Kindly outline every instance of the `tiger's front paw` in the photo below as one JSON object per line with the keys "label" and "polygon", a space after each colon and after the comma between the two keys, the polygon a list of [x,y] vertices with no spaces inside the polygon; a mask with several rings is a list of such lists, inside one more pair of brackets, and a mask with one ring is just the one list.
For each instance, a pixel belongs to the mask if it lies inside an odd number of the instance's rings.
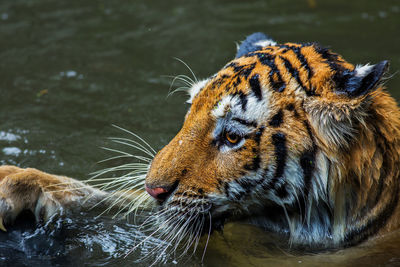
{"label": "tiger's front paw", "polygon": [[33,192],[28,194],[14,193],[8,193],[9,190],[1,190],[5,188],[0,185],[1,189],[0,198],[0,230],[6,231],[5,225],[10,225],[13,223],[20,213],[27,210],[33,213],[35,217],[36,221],[46,221],[53,215],[57,213],[61,210],[60,204],[54,201],[45,194],[47,193],[39,192]]}
{"label": "tiger's front paw", "polygon": [[62,207],[73,194],[68,191],[68,182],[66,177],[57,176],[48,174],[35,169],[23,169],[12,167],[5,174],[5,169],[11,166],[0,166],[0,229],[6,231],[5,225],[9,225],[13,223],[19,214],[23,211],[27,210],[33,213],[37,221],[46,221],[53,215],[59,212]]}

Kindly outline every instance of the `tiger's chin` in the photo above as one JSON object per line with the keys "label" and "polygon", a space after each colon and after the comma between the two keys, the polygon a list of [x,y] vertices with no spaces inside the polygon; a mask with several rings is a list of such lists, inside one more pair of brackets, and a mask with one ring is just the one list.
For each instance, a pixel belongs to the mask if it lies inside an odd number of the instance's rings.
{"label": "tiger's chin", "polygon": [[[328,222],[329,211],[323,212],[316,214],[311,213],[311,217],[320,217],[317,219],[313,218],[313,222],[308,224],[306,217],[302,212],[303,207],[299,208],[299,203],[285,207],[280,206],[268,199],[263,199],[265,200],[253,203],[252,201],[244,201],[246,204],[241,205],[235,202],[224,203],[223,205],[215,203],[207,203],[207,208],[203,207],[202,212],[198,211],[198,215],[191,215],[186,217],[188,222],[192,224],[191,228],[196,228],[196,225],[201,225],[201,230],[197,235],[210,235],[216,231],[223,232],[225,225],[229,223],[251,225],[264,230],[273,236],[279,237],[279,242],[282,248],[287,247],[291,249],[301,248],[305,250],[316,251],[330,249],[335,247],[331,234],[329,234],[331,226]],[[174,214],[180,216],[184,213],[185,207],[182,210]],[[318,211],[325,210],[321,206]],[[190,220],[196,216],[197,220]],[[168,221],[167,218],[162,221]]]}
{"label": "tiger's chin", "polygon": [[[248,213],[248,207],[243,207],[239,206],[234,203],[225,203],[221,205],[207,201],[200,202],[197,200],[193,201],[189,200],[182,201],[171,200],[164,202],[158,202],[158,210],[155,215],[157,218],[157,224],[168,230],[187,232],[191,235],[199,235],[197,236],[209,235],[216,231],[221,232],[223,231],[225,224],[237,222],[256,225],[262,227],[267,219],[261,216],[267,208],[263,207],[261,208],[257,205],[257,209],[253,208],[252,213]],[[259,222],[251,220],[251,218],[259,218]],[[253,214],[254,210],[259,210],[258,213]],[[272,208],[268,208],[269,210],[276,210]]]}
{"label": "tiger's chin", "polygon": [[169,233],[175,232],[175,233],[187,237],[180,240],[175,240],[175,242],[181,242],[185,239],[196,239],[206,235],[211,235],[214,231],[222,232],[226,223],[240,220],[237,216],[234,216],[235,212],[229,209],[222,208],[208,201],[190,200],[170,200],[165,202],[159,201],[157,211],[154,215],[153,213],[154,223],[160,229],[160,232]]}

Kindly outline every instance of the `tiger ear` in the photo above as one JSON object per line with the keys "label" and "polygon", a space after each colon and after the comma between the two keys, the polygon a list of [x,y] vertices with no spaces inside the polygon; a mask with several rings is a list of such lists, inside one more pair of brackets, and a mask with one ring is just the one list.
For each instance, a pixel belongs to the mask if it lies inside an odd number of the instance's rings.
{"label": "tiger ear", "polygon": [[338,81],[337,92],[339,93],[343,93],[350,97],[358,97],[367,94],[367,93],[376,89],[383,76],[387,71],[389,67],[389,62],[386,60],[374,65],[370,65],[358,66],[352,71],[345,71],[339,74],[339,77],[335,77]]}
{"label": "tiger ear", "polygon": [[327,147],[334,148],[346,147],[355,137],[357,131],[356,127],[360,124],[365,124],[364,120],[369,111],[365,109],[369,106],[367,102],[368,98],[362,97],[377,89],[382,78],[388,68],[388,61],[383,61],[375,65],[358,66],[352,71],[341,72],[338,77],[334,77],[336,85],[335,90],[338,95],[346,94],[346,98],[309,98],[304,103],[305,111],[307,112],[309,120],[313,128],[321,138],[321,140]]}
{"label": "tiger ear", "polygon": [[272,45],[276,45],[276,43],[272,38],[265,34],[260,32],[258,32],[250,35],[246,37],[246,39],[239,45],[237,45],[237,52],[235,58],[238,58],[247,54],[251,52],[259,50],[266,46]]}

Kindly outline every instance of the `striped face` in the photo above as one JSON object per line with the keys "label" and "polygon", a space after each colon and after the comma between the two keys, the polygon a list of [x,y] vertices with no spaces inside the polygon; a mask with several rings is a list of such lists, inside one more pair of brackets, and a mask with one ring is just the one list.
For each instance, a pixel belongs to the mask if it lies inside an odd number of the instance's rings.
{"label": "striped face", "polygon": [[[293,230],[286,219],[295,214],[312,213],[306,205],[312,201],[318,205],[329,205],[328,188],[333,183],[329,178],[329,157],[350,143],[354,134],[352,127],[362,116],[361,108],[371,89],[376,86],[386,66],[386,62],[371,66],[356,67],[344,61],[340,56],[314,44],[298,44],[288,43],[281,46],[267,40],[259,43],[257,49],[244,54],[230,62],[214,76],[193,86],[189,93],[191,105],[182,128],[172,141],[155,156],[146,179],[146,187],[150,194],[159,200],[163,208],[172,210],[173,214],[192,218],[194,213],[210,216],[212,226],[218,227],[227,219],[261,219],[264,226],[270,229],[282,229]],[[318,217],[320,228],[328,227],[329,211]]]}

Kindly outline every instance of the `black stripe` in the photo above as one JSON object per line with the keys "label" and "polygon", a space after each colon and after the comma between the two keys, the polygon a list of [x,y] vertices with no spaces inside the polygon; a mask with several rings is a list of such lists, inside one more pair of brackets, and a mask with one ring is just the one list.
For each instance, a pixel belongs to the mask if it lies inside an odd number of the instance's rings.
{"label": "black stripe", "polygon": [[275,188],[275,192],[276,196],[280,197],[279,198],[283,199],[288,198],[286,197],[290,194],[288,192],[285,184],[283,184],[277,188]]}
{"label": "black stripe", "polygon": [[234,71],[238,75],[245,77],[247,79],[253,70],[254,70],[256,63],[249,64],[245,65],[239,65],[239,64],[235,62],[232,62],[225,67],[226,68],[232,67]]}
{"label": "black stripe", "polygon": [[[392,173],[393,169],[389,162],[388,161],[387,157],[383,157],[382,165],[381,166],[380,170],[380,174],[376,195],[374,198],[374,203],[368,208],[372,209],[378,204],[381,199],[384,188],[384,187],[388,174]],[[386,138],[382,133],[378,127],[376,127],[374,133],[375,131],[374,137],[375,135],[375,143],[377,144],[378,148],[381,153],[384,153],[386,147],[390,146]],[[377,112],[372,112],[371,116],[372,120],[379,120],[379,116],[375,113]]]}
{"label": "black stripe", "polygon": [[248,95],[246,95],[242,92],[240,92],[239,95],[239,97],[241,105],[243,111],[246,111],[247,107],[247,101],[248,103],[247,96]]}
{"label": "black stripe", "polygon": [[248,67],[244,69],[241,75],[242,75],[247,79],[254,69],[256,64],[257,63],[254,63],[248,66]]}
{"label": "black stripe", "polygon": [[304,194],[306,198],[308,198],[309,190],[310,192],[311,186],[312,176],[315,169],[315,160],[316,148],[314,147],[309,150],[307,150],[303,152],[300,158],[300,165],[303,171],[304,187]]}
{"label": "black stripe", "polygon": [[300,158],[300,165],[302,168],[303,172],[303,176],[304,190],[303,188],[305,198],[308,199],[308,197],[311,187],[312,176],[315,169],[315,161],[317,149],[310,125],[306,120],[303,122],[307,130],[309,136],[312,141],[312,147],[309,149],[303,152]]}
{"label": "black stripe", "polygon": [[286,138],[285,134],[281,132],[276,132],[278,133],[273,134],[271,138],[272,138],[272,142],[275,148],[276,167],[275,170],[273,178],[270,182],[269,184],[270,188],[277,180],[283,176],[286,164],[287,155]]}
{"label": "black stripe", "polygon": [[249,121],[239,118],[234,117],[234,118],[231,119],[234,121],[236,121],[246,126],[257,127],[257,123],[253,121]]}
{"label": "black stripe", "polygon": [[294,111],[295,109],[295,107],[293,103],[291,103],[287,105],[286,109],[290,111]]}
{"label": "black stripe", "polygon": [[229,193],[230,189],[230,186],[228,182],[225,182],[224,184],[224,188],[226,197],[228,197],[229,199],[230,195],[230,191]]}
{"label": "black stripe", "polygon": [[[272,55],[265,53],[250,53],[249,56],[257,56],[260,62],[264,65],[268,66],[271,70],[269,74],[269,82],[270,84],[276,92],[283,92],[286,87],[286,85],[283,81],[280,72],[275,63],[275,57]],[[273,75],[277,75],[277,79],[275,80]]]}
{"label": "black stripe", "polygon": [[308,74],[308,78],[309,80],[311,79],[313,75],[313,71],[310,67],[308,63],[308,62],[304,56],[301,52],[301,47],[293,47],[293,51],[296,55],[301,64],[302,67],[306,70]]}
{"label": "black stripe", "polygon": [[257,132],[256,131],[254,139],[257,144],[257,146],[259,146],[261,138],[262,135],[265,128],[264,126],[261,126]]}
{"label": "black stripe", "polygon": [[295,108],[294,104],[291,103],[287,105],[286,109],[293,112],[293,113],[295,117],[295,118],[299,118],[299,115],[296,109]]}
{"label": "black stripe", "polygon": [[311,128],[307,120],[304,120],[303,123],[306,128],[307,132],[313,143],[313,146],[315,146],[315,140],[313,135],[312,132]]}
{"label": "black stripe", "polygon": [[338,61],[338,55],[334,53],[333,53],[327,48],[320,46],[316,44],[312,45],[314,49],[321,57],[327,61],[332,62],[334,62]]}
{"label": "black stripe", "polygon": [[295,78],[297,82],[304,91],[306,91],[307,95],[309,95],[309,93],[304,86],[300,78],[298,70],[294,68],[292,64],[286,58],[279,56],[279,58],[283,61],[286,68],[291,75]]}
{"label": "black stripe", "polygon": [[256,141],[257,147],[258,148],[253,148],[253,153],[255,153],[251,164],[245,164],[243,168],[249,171],[256,171],[260,168],[260,164],[261,160],[259,153],[259,147],[262,134],[264,130],[264,128],[263,126],[255,133],[254,138],[255,143]]}
{"label": "black stripe", "polygon": [[278,80],[275,80],[271,77],[274,77],[270,75],[270,83],[272,86],[274,90],[274,91],[282,93],[286,87],[286,86],[285,82],[282,79],[279,73],[277,73]]}
{"label": "black stripe", "polygon": [[249,52],[248,57],[257,56],[259,60],[261,63],[262,64],[267,66],[274,70],[277,69],[274,63],[274,56],[270,54],[261,52],[256,52],[254,53],[250,53]]}
{"label": "black stripe", "polygon": [[212,82],[210,86],[211,90],[215,90],[214,89],[221,86],[224,81],[228,78],[230,78],[230,76],[224,74],[224,75],[220,76],[222,77],[215,78]]}
{"label": "black stripe", "polygon": [[263,181],[263,179],[262,178],[258,179],[248,178],[241,178],[234,181],[245,190],[247,194],[256,186],[262,183]]}
{"label": "black stripe", "polygon": [[[374,201],[365,212],[369,212],[377,206],[382,201],[382,197],[392,196],[380,213],[369,219],[368,222],[361,227],[354,229],[345,235],[345,246],[351,246],[364,241],[378,232],[381,228],[385,226],[389,218],[390,218],[398,204],[399,200],[399,177],[388,177],[389,173],[393,173],[393,167],[388,160],[384,159],[381,167],[379,181],[376,190],[375,196],[372,196]],[[376,143],[380,152],[384,153],[391,145],[377,126],[374,132]],[[379,120],[380,116],[375,111],[371,111],[371,120]],[[392,178],[394,183],[390,184],[387,183],[389,178]],[[390,159],[390,156],[385,157]]]}
{"label": "black stripe", "polygon": [[281,110],[279,110],[271,119],[269,123],[270,126],[275,127],[279,127],[283,122],[283,111]]}
{"label": "black stripe", "polygon": [[395,179],[396,183],[391,186],[395,188],[394,192],[391,192],[392,197],[389,202],[381,212],[373,218],[369,220],[366,224],[359,228],[354,229],[346,234],[344,240],[346,242],[345,247],[349,247],[362,242],[366,240],[370,237],[377,233],[380,229],[386,225],[387,221],[393,213],[398,204],[399,196],[399,186],[397,182],[398,178]]}
{"label": "black stripe", "polygon": [[218,178],[216,179],[217,183],[216,186],[218,190],[222,193],[223,191],[224,181]]}
{"label": "black stripe", "polygon": [[253,159],[251,163],[252,164],[246,164],[242,167],[246,170],[251,171],[257,171],[259,169],[260,165],[260,156],[258,155],[256,155]]}
{"label": "black stripe", "polygon": [[225,69],[232,67],[234,71],[235,72],[236,72],[240,71],[243,67],[243,65],[239,65],[239,64],[235,62],[233,62],[229,63],[229,64],[225,66]]}
{"label": "black stripe", "polygon": [[[237,87],[240,83],[241,85],[241,81],[242,82],[239,74],[238,76],[237,74],[236,79],[232,84],[233,87]],[[228,88],[226,88],[228,92],[231,88],[227,87]]]}
{"label": "black stripe", "polygon": [[237,179],[234,181],[244,189],[247,191],[247,190],[255,185],[254,181],[251,180],[247,178],[245,179]]}
{"label": "black stripe", "polygon": [[381,200],[382,195],[384,188],[385,182],[388,175],[389,170],[388,165],[389,165],[387,161],[387,160],[384,159],[380,170],[380,175],[376,195],[374,199],[375,199],[375,202],[370,207],[370,209],[373,209]]}
{"label": "black stripe", "polygon": [[315,95],[315,89],[312,85],[311,83],[311,79],[313,75],[313,71],[311,67],[309,65],[307,60],[304,56],[301,51],[301,47],[294,47],[293,50],[301,64],[301,68],[302,67],[307,71],[308,89],[309,93],[310,91],[310,95]]}
{"label": "black stripe", "polygon": [[235,192],[232,198],[236,198],[234,199],[239,200],[244,197],[250,194],[255,187],[263,183],[264,180],[262,176],[261,178],[257,179],[251,178],[241,178],[237,179],[234,181],[237,185],[241,187],[241,188],[240,192]]}
{"label": "black stripe", "polygon": [[262,93],[259,81],[259,74],[254,74],[249,80],[250,86],[252,91],[259,101],[262,100]]}
{"label": "black stripe", "polygon": [[340,91],[344,91],[347,81],[352,75],[352,71],[348,70],[338,63],[340,63],[338,55],[332,52],[327,48],[322,47],[317,45],[312,46],[317,54],[318,53],[325,61],[329,66],[333,73],[332,78],[332,79],[335,83],[336,90]]}

